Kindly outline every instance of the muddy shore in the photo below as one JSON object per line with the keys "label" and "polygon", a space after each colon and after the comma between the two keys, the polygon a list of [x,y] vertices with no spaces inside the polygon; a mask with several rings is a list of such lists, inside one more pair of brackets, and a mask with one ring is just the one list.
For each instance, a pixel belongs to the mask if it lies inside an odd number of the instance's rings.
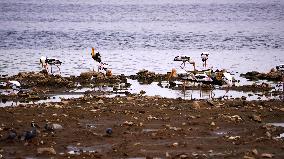
{"label": "muddy shore", "polygon": [[[136,95],[131,96],[110,98],[91,96],[70,100],[63,101],[59,103],[49,103],[33,105],[1,108],[1,125],[0,129],[1,139],[1,150],[0,154],[6,158],[44,158],[53,156],[57,158],[132,158],[136,157],[147,158],[247,158],[284,158],[284,152],[283,138],[278,137],[284,133],[284,128],[275,126],[271,123],[284,123],[284,104],[280,101],[252,101],[236,100],[216,101],[169,99]],[[37,135],[32,140],[23,141],[17,138],[13,139],[6,139],[8,134],[13,130],[20,136],[24,131],[31,130],[30,123],[33,121],[38,124]],[[51,131],[45,130],[44,125],[48,122],[61,125],[63,129],[56,129]],[[113,129],[111,134],[106,133],[107,128]]]}
{"label": "muddy shore", "polygon": [[[258,158],[284,158],[284,146],[283,142],[284,124],[284,104],[282,100],[248,101],[244,98],[227,100],[221,99],[191,100],[163,98],[156,96],[145,96],[143,92],[139,94],[131,94],[127,93],[122,96],[118,95],[109,99],[104,93],[92,92],[86,92],[84,96],[76,99],[63,99],[59,102],[35,104],[1,107],[0,120],[0,158],[48,158],[52,157],[59,158],[187,158],[245,158],[249,159]],[[122,84],[127,85],[126,77],[122,75],[109,77],[95,73],[83,73],[77,77],[62,77],[58,75],[52,76],[42,73],[21,73],[11,77],[3,78],[2,80],[19,80],[24,88],[31,90],[26,96],[19,94],[5,96],[5,98],[21,98],[25,99],[33,97],[46,98],[44,94],[51,92],[63,92],[70,89],[85,86],[104,85],[113,86]],[[166,79],[166,75],[156,75],[151,72],[148,79],[140,74],[132,77],[147,83],[162,79]],[[230,89],[243,90],[271,90],[268,84],[234,87]],[[23,139],[25,131],[32,131],[31,122],[35,122],[39,126],[36,130],[36,135],[30,139]],[[46,124],[54,126],[45,128]]]}

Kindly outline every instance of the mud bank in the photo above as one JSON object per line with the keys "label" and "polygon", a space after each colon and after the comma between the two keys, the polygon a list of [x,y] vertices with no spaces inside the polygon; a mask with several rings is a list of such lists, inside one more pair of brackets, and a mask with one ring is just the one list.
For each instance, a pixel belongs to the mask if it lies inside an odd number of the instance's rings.
{"label": "mud bank", "polygon": [[[140,94],[123,97],[107,98],[103,96],[86,96],[78,99],[68,100],[57,103],[47,103],[24,106],[0,108],[1,123],[0,124],[1,145],[0,154],[5,158],[43,158],[48,157],[65,158],[69,157],[74,158],[150,158],[156,157],[161,158],[271,158],[284,158],[284,152],[283,138],[279,138],[284,132],[284,127],[273,126],[273,123],[284,123],[284,106],[282,101],[253,101],[249,102],[244,100],[216,100],[212,101],[200,100],[164,99],[164,98],[143,96]],[[24,132],[32,129],[30,124],[33,120],[38,126],[36,136],[25,141],[20,139]],[[45,128],[45,123],[56,124],[57,128],[51,129]],[[11,132],[16,132],[19,137],[7,138]]]}

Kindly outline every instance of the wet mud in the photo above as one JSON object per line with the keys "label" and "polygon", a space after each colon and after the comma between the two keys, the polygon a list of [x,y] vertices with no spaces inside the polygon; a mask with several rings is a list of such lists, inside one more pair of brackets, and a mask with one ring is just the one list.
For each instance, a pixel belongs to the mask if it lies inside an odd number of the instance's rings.
{"label": "wet mud", "polygon": [[[192,100],[172,99],[144,96],[138,94],[124,97],[107,98],[103,96],[87,96],[77,99],[67,100],[57,103],[47,103],[13,107],[7,107],[1,108],[1,124],[0,128],[1,142],[1,155],[7,158],[43,158],[48,157],[65,158],[69,157],[76,158],[152,158],[156,157],[161,158],[243,158],[247,157],[260,158],[267,155],[276,158],[284,158],[284,152],[283,138],[278,137],[284,133],[284,127],[274,126],[268,123],[284,123],[284,106],[282,101],[259,101],[231,100]],[[33,139],[24,140],[20,139],[24,132],[32,129],[30,125],[33,120],[38,126],[36,135]],[[46,123],[57,125],[57,128],[49,129],[45,127]],[[18,136],[12,139],[7,138],[11,132],[16,132]]]}

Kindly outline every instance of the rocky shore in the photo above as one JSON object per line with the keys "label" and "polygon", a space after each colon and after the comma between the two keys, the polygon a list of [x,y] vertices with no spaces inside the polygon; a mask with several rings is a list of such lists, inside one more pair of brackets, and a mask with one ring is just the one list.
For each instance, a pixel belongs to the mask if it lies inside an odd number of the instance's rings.
{"label": "rocky shore", "polygon": [[[59,102],[22,105],[11,107],[1,107],[0,120],[0,158],[48,158],[52,157],[59,158],[244,158],[248,159],[259,158],[284,158],[284,146],[283,142],[284,124],[284,105],[282,100],[248,101],[244,98],[226,100],[222,99],[194,100],[172,99],[155,96],[146,96],[142,91],[138,94],[127,93],[122,96],[118,95],[109,99],[104,93],[86,92],[84,96],[76,99],[63,99]],[[35,73],[35,72],[20,73],[14,76],[1,78],[1,81],[14,80],[19,81],[24,89],[30,90],[27,94],[1,95],[6,98],[19,98],[28,99],[34,97],[47,98],[43,96],[49,92],[63,92],[70,89],[82,87],[93,87],[99,85],[115,86],[123,84],[127,86],[127,78],[137,79],[143,83],[159,82],[165,80],[167,75],[157,74],[146,71],[142,71],[129,77],[123,75],[109,76],[95,72],[86,72],[78,76],[63,77],[59,75],[49,75],[44,72]],[[259,90],[268,91],[272,89],[269,84],[256,84],[245,86],[231,87],[232,90]],[[31,123],[35,123],[37,127],[31,127]]]}

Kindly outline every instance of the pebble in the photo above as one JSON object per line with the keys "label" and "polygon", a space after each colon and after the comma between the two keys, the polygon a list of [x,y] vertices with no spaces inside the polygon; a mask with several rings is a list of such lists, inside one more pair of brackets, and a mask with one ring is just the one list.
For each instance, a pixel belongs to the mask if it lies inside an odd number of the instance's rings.
{"label": "pebble", "polygon": [[256,115],[254,115],[253,114],[252,119],[257,122],[261,122],[262,121],[260,116]]}
{"label": "pebble", "polygon": [[258,155],[258,153],[257,149],[253,149],[252,152],[254,155]]}
{"label": "pebble", "polygon": [[104,102],[101,98],[97,103],[98,104],[104,104]]}
{"label": "pebble", "polygon": [[56,155],[56,152],[54,148],[50,147],[51,148],[47,147],[45,148],[38,148],[37,151],[38,154],[48,153],[49,154]]}
{"label": "pebble", "polygon": [[195,109],[200,109],[201,108],[199,102],[198,101],[194,101],[192,107]]}
{"label": "pebble", "polygon": [[272,154],[267,153],[263,153],[262,155],[261,153],[261,157],[266,158],[271,158],[275,156]]}
{"label": "pebble", "polygon": [[268,138],[271,138],[272,137],[271,133],[267,131],[266,133],[265,133]]}
{"label": "pebble", "polygon": [[177,147],[179,144],[176,142],[172,144],[172,146]]}
{"label": "pebble", "polygon": [[254,157],[248,156],[244,156],[243,159],[256,159]]}

